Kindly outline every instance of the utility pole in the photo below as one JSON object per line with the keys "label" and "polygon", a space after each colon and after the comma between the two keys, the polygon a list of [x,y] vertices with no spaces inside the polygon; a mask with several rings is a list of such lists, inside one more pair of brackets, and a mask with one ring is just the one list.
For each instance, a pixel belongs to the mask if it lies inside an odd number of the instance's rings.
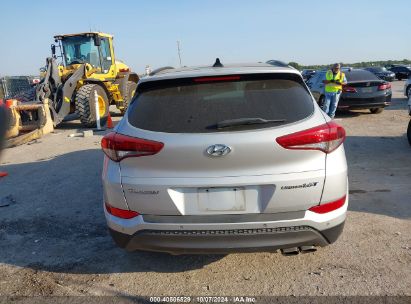
{"label": "utility pole", "polygon": [[177,47],[179,59],[180,67],[181,69],[182,65],[180,47],[180,42],[178,39],[177,43]]}

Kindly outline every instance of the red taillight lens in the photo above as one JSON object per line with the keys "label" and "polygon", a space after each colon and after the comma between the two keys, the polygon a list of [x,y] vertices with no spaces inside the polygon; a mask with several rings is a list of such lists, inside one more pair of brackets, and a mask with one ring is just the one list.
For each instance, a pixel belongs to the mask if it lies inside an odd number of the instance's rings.
{"label": "red taillight lens", "polygon": [[327,213],[335,210],[342,207],[345,203],[346,199],[346,196],[343,197],[335,201],[319,205],[315,206],[312,207],[307,210],[309,210],[316,213],[321,214]]}
{"label": "red taillight lens", "polygon": [[121,68],[120,67],[119,72],[128,72],[131,70],[128,68]]}
{"label": "red taillight lens", "polygon": [[343,92],[350,93],[355,93],[357,92],[356,88],[348,86],[343,86]]}
{"label": "red taillight lens", "polygon": [[345,139],[345,132],[344,128],[332,121],[325,124],[309,129],[301,131],[280,137],[276,139],[277,143],[283,147],[287,149],[308,150],[319,150],[325,153],[330,153],[336,149],[342,144]]}
{"label": "red taillight lens", "polygon": [[232,76],[228,76],[214,77],[206,77],[196,78],[195,77],[194,82],[210,82],[227,81],[240,80],[240,76],[236,75]]}
{"label": "red taillight lens", "polygon": [[151,141],[149,140],[131,137],[120,134],[112,132],[103,137],[101,144],[103,151],[109,158],[116,162],[118,162],[125,158],[132,157],[138,157],[142,156],[153,155],[159,152],[163,148],[164,144],[160,142]]}
{"label": "red taillight lens", "polygon": [[107,203],[105,203],[105,205],[107,212],[114,216],[125,219],[128,219],[133,218],[139,215],[139,213],[134,211],[116,208],[112,206]]}
{"label": "red taillight lens", "polygon": [[389,83],[385,83],[380,85],[379,84],[378,89],[379,91],[384,90],[390,89],[391,88],[391,84]]}

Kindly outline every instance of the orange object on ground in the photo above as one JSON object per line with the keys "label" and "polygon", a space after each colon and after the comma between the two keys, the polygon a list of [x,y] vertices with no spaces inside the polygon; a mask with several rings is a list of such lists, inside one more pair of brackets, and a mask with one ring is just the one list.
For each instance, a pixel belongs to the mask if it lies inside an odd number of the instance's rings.
{"label": "orange object on ground", "polygon": [[111,129],[115,126],[113,126],[113,121],[112,121],[110,113],[108,113],[107,124],[107,128]]}
{"label": "orange object on ground", "polygon": [[3,171],[0,171],[0,178],[7,176],[8,176],[8,173]]}
{"label": "orange object on ground", "polygon": [[11,99],[6,100],[6,104],[5,102],[7,108],[10,108],[13,104],[13,100]]}

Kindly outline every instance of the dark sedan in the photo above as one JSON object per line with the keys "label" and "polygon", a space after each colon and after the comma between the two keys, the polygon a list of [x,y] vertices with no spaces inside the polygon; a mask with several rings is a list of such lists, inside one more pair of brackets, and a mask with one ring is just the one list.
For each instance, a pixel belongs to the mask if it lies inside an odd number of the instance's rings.
{"label": "dark sedan", "polygon": [[317,70],[309,69],[304,69],[301,73],[301,74],[303,77],[304,81],[308,81],[311,77],[315,75],[316,71]]}
{"label": "dark sedan", "polygon": [[395,73],[391,71],[389,71],[384,67],[368,67],[363,69],[369,71],[374,74],[378,77],[384,80],[392,82],[395,78]]}
{"label": "dark sedan", "polygon": [[406,79],[410,77],[411,75],[411,68],[407,66],[396,65],[398,66],[393,66],[388,69],[394,73],[395,73],[395,77],[399,80]]}
{"label": "dark sedan", "polygon": [[[392,93],[390,83],[377,77],[377,76],[368,71],[359,69],[353,69],[344,72],[347,79],[347,85],[343,86],[343,91],[338,106],[338,110],[361,109],[369,109],[373,113],[381,113],[384,107],[390,105]],[[314,97],[321,106],[324,100],[324,83],[326,71],[318,71],[307,83]]]}

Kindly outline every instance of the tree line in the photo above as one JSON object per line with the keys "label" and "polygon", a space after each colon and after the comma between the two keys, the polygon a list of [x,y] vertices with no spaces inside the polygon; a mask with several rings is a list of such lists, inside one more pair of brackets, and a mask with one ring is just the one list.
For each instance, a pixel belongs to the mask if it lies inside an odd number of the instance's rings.
{"label": "tree line", "polygon": [[[395,64],[407,65],[411,65],[411,60],[405,59],[401,60],[396,60],[374,61],[362,62],[352,63],[348,63],[340,62],[341,66],[357,68],[362,68],[375,66],[376,67],[384,67]],[[328,69],[333,64],[321,65],[300,65],[299,63],[295,62],[289,62],[288,64],[298,70],[309,69],[321,70],[322,69]]]}

